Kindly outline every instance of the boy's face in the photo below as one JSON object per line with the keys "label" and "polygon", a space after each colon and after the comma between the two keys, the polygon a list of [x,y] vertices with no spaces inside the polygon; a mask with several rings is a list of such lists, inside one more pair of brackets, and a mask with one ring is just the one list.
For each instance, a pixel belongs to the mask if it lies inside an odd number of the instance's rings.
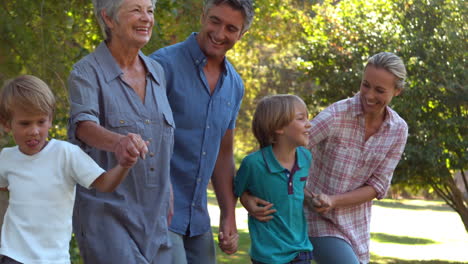
{"label": "boy's face", "polygon": [[295,107],[295,116],[293,120],[287,125],[281,129],[275,132],[280,136],[277,138],[279,141],[281,137],[284,142],[294,147],[301,146],[307,146],[309,142],[309,131],[311,127],[308,117],[308,112],[306,106],[303,105],[296,102]]}
{"label": "boy's face", "polygon": [[45,146],[48,135],[48,131],[51,127],[52,123],[52,117],[48,114],[32,114],[27,112],[20,108],[16,107],[13,110],[12,121],[5,123],[5,130],[12,133],[13,137],[21,152],[27,155],[33,155],[41,151]]}

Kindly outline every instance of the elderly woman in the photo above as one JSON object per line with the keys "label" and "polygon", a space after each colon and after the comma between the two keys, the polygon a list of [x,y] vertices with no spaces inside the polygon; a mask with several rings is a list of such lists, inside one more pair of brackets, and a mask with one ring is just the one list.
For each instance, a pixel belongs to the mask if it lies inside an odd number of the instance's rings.
{"label": "elderly woman", "polygon": [[[313,154],[313,161],[305,191],[305,209],[307,217],[310,239],[314,247],[313,255],[318,263],[341,263],[346,264],[369,263],[369,255],[371,205],[374,198],[380,199],[384,197],[389,187],[393,173],[400,159],[406,143],[408,128],[406,123],[389,105],[394,96],[398,96],[403,91],[406,69],[401,59],[393,53],[383,52],[370,57],[364,71],[359,92],[354,97],[334,103],[319,114],[311,122],[310,139],[309,146]],[[269,221],[275,206],[245,193],[241,200],[244,205],[258,220]],[[259,208],[257,204],[267,205]]]}
{"label": "elderly woman", "polygon": [[119,263],[169,263],[168,217],[170,209],[170,192],[169,167],[173,144],[174,123],[171,110],[165,93],[166,85],[162,67],[156,62],[145,56],[140,50],[150,39],[154,22],[154,0],[93,0],[96,16],[106,39],[94,51],[75,64],[69,78],[69,91],[71,103],[69,130],[69,139],[80,146],[102,167],[108,169],[118,163],[127,167],[134,159],[140,159],[132,169],[124,182],[112,193],[101,193],[95,190],[77,188],[73,222],[74,231],[84,262],[92,264]]}

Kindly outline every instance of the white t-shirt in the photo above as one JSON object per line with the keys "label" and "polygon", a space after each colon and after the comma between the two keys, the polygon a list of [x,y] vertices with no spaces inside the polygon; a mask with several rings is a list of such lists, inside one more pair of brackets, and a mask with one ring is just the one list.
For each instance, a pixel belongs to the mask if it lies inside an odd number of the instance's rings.
{"label": "white t-shirt", "polygon": [[77,183],[87,188],[105,171],[101,168],[85,153],[78,147],[67,142],[53,139],[40,152],[34,155],[26,155],[21,152],[18,147],[4,148],[0,153],[0,187],[8,187],[10,193],[9,206],[5,215],[1,234],[0,255],[5,255],[22,263],[33,264],[70,264],[69,247],[72,229],[72,216],[75,194],[75,187]]}

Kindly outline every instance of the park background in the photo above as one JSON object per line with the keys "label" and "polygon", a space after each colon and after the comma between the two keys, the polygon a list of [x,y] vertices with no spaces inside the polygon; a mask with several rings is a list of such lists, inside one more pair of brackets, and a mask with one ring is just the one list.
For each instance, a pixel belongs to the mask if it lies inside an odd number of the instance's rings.
{"label": "park background", "polygon": [[[375,203],[372,230],[372,263],[445,263],[468,262],[468,118],[467,58],[468,48],[467,1],[460,0],[255,0],[255,19],[250,30],[227,56],[244,80],[246,91],[236,128],[236,161],[257,148],[250,129],[251,120],[256,101],[264,95],[279,93],[292,93],[301,96],[307,103],[312,117],[335,101],[349,97],[358,91],[362,70],[368,57],[380,51],[394,52],[404,59],[408,72],[407,87],[403,94],[392,101],[392,106],[409,124],[409,137],[402,159],[395,172],[389,199]],[[50,136],[65,140],[69,105],[66,84],[72,65],[95,48],[103,39],[95,20],[91,0],[1,0],[0,5],[0,83],[19,74],[33,74],[45,80],[52,88],[58,99],[58,106]],[[152,38],[142,51],[148,54],[162,47],[182,41],[192,32],[198,31],[203,0],[159,0],[157,4]],[[242,245],[238,254],[230,257],[220,253],[218,258],[220,263],[248,263],[248,232],[244,224],[245,212],[239,207],[240,229]],[[0,149],[13,144],[13,140],[0,129]],[[209,207],[213,214],[213,229],[216,233],[216,199],[212,197]],[[80,263],[76,248],[72,240],[72,259],[74,263]],[[423,254],[418,254],[418,247],[422,247]]]}

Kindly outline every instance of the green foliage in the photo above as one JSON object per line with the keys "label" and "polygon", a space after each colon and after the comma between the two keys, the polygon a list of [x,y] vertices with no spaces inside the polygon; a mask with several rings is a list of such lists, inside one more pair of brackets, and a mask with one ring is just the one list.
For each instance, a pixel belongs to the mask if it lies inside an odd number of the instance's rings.
{"label": "green foliage", "polygon": [[[394,107],[409,124],[410,134],[403,158],[395,173],[394,182],[417,189],[432,189],[457,210],[463,219],[468,219],[466,205],[453,187],[453,172],[468,170],[468,122],[467,59],[468,45],[467,6],[464,0],[350,0],[342,1],[322,0],[255,0],[256,15],[252,27],[227,56],[243,78],[246,92],[237,125],[236,156],[240,158],[257,147],[250,130],[250,124],[257,99],[265,95],[275,93],[295,93],[304,98],[309,105],[309,110],[314,114],[335,101],[348,97],[358,90],[363,66],[369,56],[380,51],[392,51],[402,57],[408,68],[408,85],[404,94],[392,101]],[[0,83],[19,74],[33,74],[43,79],[50,85],[58,100],[54,126],[50,134],[56,138],[65,139],[69,105],[67,97],[66,80],[73,64],[90,52],[103,40],[94,17],[91,0],[45,1],[7,0],[0,3]],[[157,4],[152,40],[142,50],[148,54],[161,47],[184,40],[190,33],[198,30],[203,1],[188,0],[184,1],[160,0]],[[0,147],[14,143],[4,133],[0,132]]]}
{"label": "green foliage", "polygon": [[378,0],[368,1],[350,0],[333,4],[329,2],[311,7],[315,15],[304,27],[306,33],[303,44],[300,65],[306,79],[313,80],[319,89],[310,95],[310,90],[303,93],[311,97],[309,102],[326,106],[333,102],[350,96],[359,89],[360,77],[364,63],[370,55],[383,51],[391,51],[401,56],[407,65],[408,75],[408,84],[405,93],[399,98],[393,100],[393,107],[409,124],[409,137],[405,152],[393,179],[395,183],[406,184],[418,188],[431,188],[459,213],[468,229],[468,216],[467,201],[463,201],[460,191],[456,188],[453,179],[454,172],[468,170],[468,121],[468,101],[466,56],[468,49],[466,32],[468,31],[466,2],[459,0],[422,0],[406,1],[398,0],[388,1]]}
{"label": "green foliage", "polygon": [[468,48],[466,40],[466,8],[463,10],[464,1],[440,1],[428,2],[420,0],[397,8],[407,13],[401,18],[404,31],[401,36],[402,42],[406,44],[402,50],[406,58],[409,75],[409,88],[404,96],[412,99],[398,104],[411,129],[403,164],[400,171],[406,171],[404,180],[410,178],[417,181],[421,184],[435,182],[447,177],[451,177],[454,171],[467,170],[468,160],[467,150],[468,146],[468,122],[466,122],[468,115],[468,91],[466,86],[467,76],[466,68],[467,64],[466,59]]}
{"label": "green foliage", "polygon": [[21,74],[32,74],[44,80],[52,89],[57,99],[57,109],[55,115],[55,121],[50,133],[52,137],[63,139],[66,137],[66,128],[69,103],[67,97],[66,80],[71,69],[72,64],[91,50],[99,41],[99,34],[92,16],[91,2],[82,0],[70,1],[42,1],[8,0],[0,3],[0,33],[2,37],[0,53],[0,82],[4,83],[5,79],[13,78]]}

